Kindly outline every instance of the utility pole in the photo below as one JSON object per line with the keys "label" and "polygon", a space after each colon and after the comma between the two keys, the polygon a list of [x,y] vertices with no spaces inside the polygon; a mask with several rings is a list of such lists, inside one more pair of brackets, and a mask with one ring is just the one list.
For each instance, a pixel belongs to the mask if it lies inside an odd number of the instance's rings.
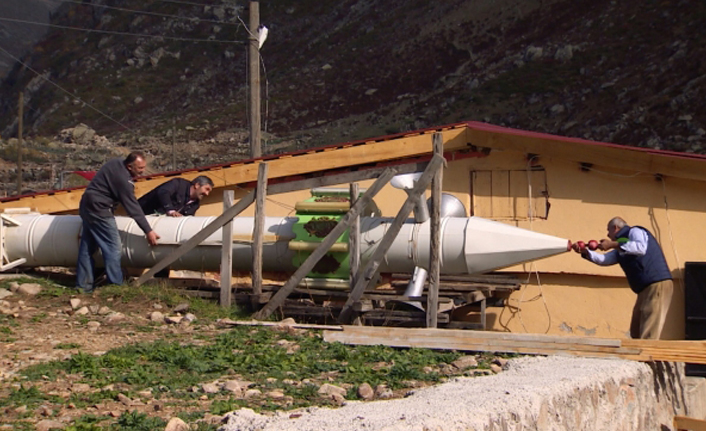
{"label": "utility pole", "polygon": [[176,130],[175,123],[175,119],[173,124],[172,131],[171,141],[172,151],[172,170],[175,171],[177,170],[176,159],[176,151],[175,136]]}
{"label": "utility pole", "polygon": [[260,64],[258,35],[259,19],[259,1],[250,1],[249,6],[249,41],[248,54],[250,101],[250,119],[249,123],[250,129],[250,136],[251,158],[256,158],[261,157],[262,153],[261,146],[261,141],[260,76]]}
{"label": "utility pole", "polygon": [[19,103],[18,126],[18,133],[17,156],[17,195],[20,195],[22,191],[22,168],[23,130],[23,90],[19,94]]}

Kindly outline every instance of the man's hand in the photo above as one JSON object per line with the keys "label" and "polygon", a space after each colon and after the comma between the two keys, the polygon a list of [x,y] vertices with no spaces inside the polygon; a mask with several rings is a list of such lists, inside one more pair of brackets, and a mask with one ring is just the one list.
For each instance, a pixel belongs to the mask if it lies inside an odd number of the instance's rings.
{"label": "man's hand", "polygon": [[167,215],[171,217],[182,217],[183,215],[177,211],[173,210],[171,210],[167,212]]}
{"label": "man's hand", "polygon": [[150,245],[154,246],[158,244],[158,239],[160,239],[160,236],[153,230],[146,234],[146,236],[147,240]]}
{"label": "man's hand", "polygon": [[606,251],[611,249],[618,248],[619,244],[617,241],[613,241],[609,239],[602,239],[598,247],[601,250]]}

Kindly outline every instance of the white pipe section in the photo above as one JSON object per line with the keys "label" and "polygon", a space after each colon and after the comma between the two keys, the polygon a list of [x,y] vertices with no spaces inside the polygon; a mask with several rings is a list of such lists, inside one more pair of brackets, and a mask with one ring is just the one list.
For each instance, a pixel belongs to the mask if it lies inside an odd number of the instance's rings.
{"label": "white pipe section", "polygon": [[[446,274],[464,274],[481,273],[568,251],[568,240],[526,230],[477,217],[465,218],[446,217],[441,220],[441,273]],[[5,250],[10,261],[26,258],[25,267],[44,266],[75,266],[82,224],[79,216],[63,216],[25,214],[12,216],[22,225],[6,227]],[[213,221],[216,217],[159,217],[147,216],[148,221],[161,238],[157,246],[150,248],[143,233],[130,217],[116,217],[122,243],[122,262],[125,267],[148,268],[154,265]],[[419,224],[411,222],[405,224],[393,242],[380,267],[382,272],[412,272],[416,266],[429,268],[429,221]],[[292,230],[296,217],[276,218],[267,217],[265,221],[265,243],[263,247],[263,271],[293,272],[296,268],[290,263],[295,252],[288,249],[288,242],[295,238]],[[169,268],[208,271],[218,271],[221,258],[222,230],[218,230],[174,263]],[[254,219],[250,217],[236,217],[233,226],[233,269],[249,271],[252,260],[251,243]],[[361,260],[365,262],[370,259],[393,219],[363,217],[361,221]]]}

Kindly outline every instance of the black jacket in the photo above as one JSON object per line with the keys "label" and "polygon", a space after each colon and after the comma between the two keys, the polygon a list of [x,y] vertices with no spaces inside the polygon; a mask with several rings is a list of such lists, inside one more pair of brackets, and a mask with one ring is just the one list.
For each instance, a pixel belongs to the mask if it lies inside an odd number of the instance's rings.
{"label": "black jacket", "polygon": [[118,204],[122,204],[127,214],[135,220],[138,225],[146,234],[153,230],[147,221],[143,212],[134,195],[134,184],[130,173],[125,166],[122,159],[113,159],[103,165],[88,185],[81,199],[80,206],[80,213],[88,212],[101,217],[112,217]]}
{"label": "black jacket", "polygon": [[190,200],[190,191],[191,183],[187,180],[179,178],[175,178],[160,185],[140,198],[138,201],[145,214],[165,214],[169,211],[174,210],[185,216],[194,216],[200,205],[199,200]]}

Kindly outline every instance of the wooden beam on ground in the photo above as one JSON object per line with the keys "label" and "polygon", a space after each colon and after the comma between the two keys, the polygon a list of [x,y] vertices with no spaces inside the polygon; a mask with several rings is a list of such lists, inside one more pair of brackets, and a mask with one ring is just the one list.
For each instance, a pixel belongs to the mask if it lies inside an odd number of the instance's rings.
{"label": "wooden beam on ground", "polygon": [[[437,328],[438,301],[440,274],[440,215],[443,175],[443,166],[440,166],[433,174],[432,184],[430,220],[430,251],[429,284],[427,302],[427,317],[426,326],[432,328]],[[443,157],[443,139],[441,133],[435,133],[432,138],[434,154]]]}
{"label": "wooden beam on ground", "polygon": [[[232,258],[233,254],[232,245],[232,239],[233,223],[231,219],[223,225],[222,234],[222,249],[220,279],[220,306],[226,308],[230,308],[232,304],[232,291],[231,287],[232,277]],[[225,190],[223,194],[223,213],[227,212],[229,208],[233,206],[234,198],[234,190]]]}
{"label": "wooden beam on ground", "polygon": [[220,319],[215,323],[219,326],[251,326],[274,327],[291,327],[299,329],[323,330],[340,331],[344,328],[339,325],[326,325],[308,324],[279,322],[266,322],[254,320],[248,321],[235,321],[225,318],[227,319]]}
{"label": "wooden beam on ground", "polygon": [[265,201],[267,193],[267,181],[268,167],[267,163],[261,163],[259,167],[256,191],[255,207],[255,215],[253,231],[252,256],[252,283],[253,295],[251,303],[253,310],[257,310],[260,304],[259,298],[262,293],[263,275],[262,277],[263,253],[263,238],[265,219]]}
{"label": "wooden beam on ground", "polygon": [[408,193],[408,197],[394,220],[377,246],[375,251],[365,267],[360,269],[356,276],[357,280],[355,285],[338,318],[338,323],[350,323],[353,313],[353,304],[359,300],[365,289],[374,283],[378,273],[381,260],[384,256],[405,222],[422,192],[424,192],[431,181],[434,174],[444,163],[445,159],[437,155],[434,155],[421,177],[417,181],[412,191]]}
{"label": "wooden beam on ground", "polygon": [[310,254],[308,258],[304,261],[285,284],[263,308],[254,315],[254,318],[261,320],[266,318],[277,308],[282,305],[291,292],[298,286],[300,282],[313,268],[323,256],[327,253],[329,249],[345,231],[356,217],[366,208],[373,198],[397,173],[395,169],[388,168],[381,175],[367,190],[365,194],[357,200],[354,206],[343,216],[339,222],[322,241],[317,249]]}
{"label": "wooden beam on ground", "polygon": [[613,339],[582,337],[569,337],[534,334],[521,334],[447,329],[344,326],[343,332],[324,332],[324,341],[358,345],[382,345],[407,348],[414,347],[449,350],[501,352],[527,354],[560,355],[591,357],[605,357],[644,361],[662,361],[706,364],[706,351],[703,341],[688,341]]}
{"label": "wooden beam on ground", "polygon": [[215,219],[194,236],[173,251],[149,270],[132,283],[136,287],[141,285],[145,282],[150,279],[158,272],[171,264],[198,245],[209,236],[215,232],[253,203],[255,195],[255,191],[251,191],[248,195],[244,196],[241,200]]}

